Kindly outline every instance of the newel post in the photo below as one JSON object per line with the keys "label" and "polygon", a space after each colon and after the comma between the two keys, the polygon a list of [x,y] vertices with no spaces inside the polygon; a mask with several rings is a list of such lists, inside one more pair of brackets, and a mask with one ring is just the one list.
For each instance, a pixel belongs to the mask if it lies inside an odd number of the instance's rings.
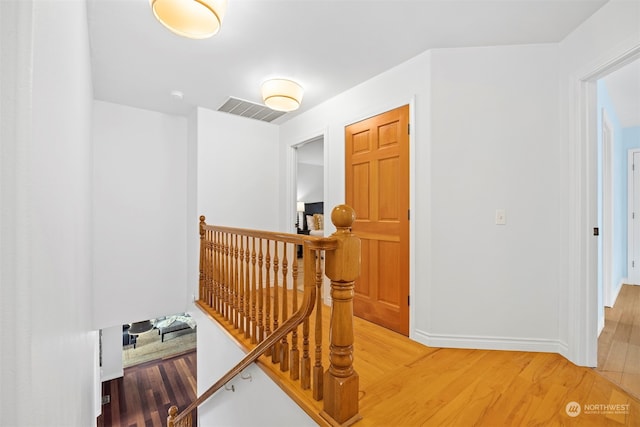
{"label": "newel post", "polygon": [[330,348],[329,359],[330,365],[324,375],[324,408],[322,415],[334,423],[341,425],[350,425],[361,418],[358,411],[359,377],[353,367],[353,345],[354,341],[353,312],[354,282],[360,276],[360,264],[361,244],[360,239],[352,233],[351,227],[355,219],[355,211],[348,205],[337,205],[331,213],[331,220],[338,230],[331,236],[337,239],[338,245],[336,250],[326,252],[325,273],[331,280],[331,296],[332,302],[330,328]]}
{"label": "newel post", "polygon": [[173,427],[175,426],[174,422],[176,417],[178,413],[178,409],[177,406],[171,406],[168,411],[167,423],[167,427]]}

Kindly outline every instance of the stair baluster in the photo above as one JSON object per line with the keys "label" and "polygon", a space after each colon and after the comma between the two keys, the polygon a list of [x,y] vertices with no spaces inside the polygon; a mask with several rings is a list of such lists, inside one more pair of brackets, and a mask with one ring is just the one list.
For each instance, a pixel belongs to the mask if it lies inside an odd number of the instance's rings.
{"label": "stair baluster", "polygon": [[[300,381],[299,386],[315,401],[323,400],[323,408],[315,412],[314,420],[329,425],[349,425],[361,418],[358,413],[358,375],[353,367],[353,306],[354,284],[360,272],[360,240],[350,231],[356,214],[346,205],[334,207],[331,218],[338,231],[326,238],[206,225],[205,217],[200,217],[200,298],[195,304],[229,331],[246,348],[254,347],[242,360],[179,414],[175,406],[170,408],[167,420],[168,427],[192,427],[192,412],[201,404],[251,364],[268,358],[283,372],[289,370],[288,381]],[[331,283],[332,306],[329,329],[329,368],[325,371],[323,365],[323,283],[325,272]],[[312,369],[310,333],[312,323],[314,330],[314,360]],[[298,246],[302,246],[302,265],[298,261]],[[301,275],[304,292],[299,294],[299,279]],[[298,335],[300,325],[302,329],[301,350]],[[310,317],[315,307],[316,314]]]}

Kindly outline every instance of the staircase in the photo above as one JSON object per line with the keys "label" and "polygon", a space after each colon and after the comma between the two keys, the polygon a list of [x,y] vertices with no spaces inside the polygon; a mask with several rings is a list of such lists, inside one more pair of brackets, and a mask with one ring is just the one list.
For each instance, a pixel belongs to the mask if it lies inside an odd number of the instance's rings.
{"label": "staircase", "polygon": [[[193,411],[253,362],[257,364],[320,425],[351,425],[361,418],[358,411],[359,378],[353,367],[353,305],[354,283],[360,273],[360,240],[350,231],[356,214],[348,205],[339,205],[332,210],[331,219],[337,231],[327,238],[207,225],[204,217],[200,217],[200,278],[198,307],[227,330],[247,351],[247,355],[192,403],[181,411],[175,406],[171,407],[167,421],[168,427],[192,427]],[[331,309],[329,319],[323,311],[323,285],[325,275],[330,283]],[[302,258],[298,257],[298,247],[302,247]],[[323,336],[329,336],[327,343],[323,342]]]}

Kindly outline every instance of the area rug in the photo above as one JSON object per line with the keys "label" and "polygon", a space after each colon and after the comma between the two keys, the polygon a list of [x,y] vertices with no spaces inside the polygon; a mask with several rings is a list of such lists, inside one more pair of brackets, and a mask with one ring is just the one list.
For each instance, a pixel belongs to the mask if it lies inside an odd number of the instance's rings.
{"label": "area rug", "polygon": [[170,333],[165,335],[164,342],[161,342],[161,337],[156,328],[152,330],[138,335],[135,349],[133,345],[123,346],[123,367],[128,367],[154,360],[167,358],[190,351],[196,348],[196,334],[194,330],[188,329]]}

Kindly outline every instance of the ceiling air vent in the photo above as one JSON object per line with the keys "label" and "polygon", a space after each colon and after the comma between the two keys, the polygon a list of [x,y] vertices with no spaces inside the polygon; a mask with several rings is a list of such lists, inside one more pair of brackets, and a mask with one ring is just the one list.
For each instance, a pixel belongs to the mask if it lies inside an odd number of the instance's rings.
{"label": "ceiling air vent", "polygon": [[270,122],[285,114],[285,112],[272,110],[264,105],[254,103],[231,97],[217,110],[219,111],[267,122]]}

